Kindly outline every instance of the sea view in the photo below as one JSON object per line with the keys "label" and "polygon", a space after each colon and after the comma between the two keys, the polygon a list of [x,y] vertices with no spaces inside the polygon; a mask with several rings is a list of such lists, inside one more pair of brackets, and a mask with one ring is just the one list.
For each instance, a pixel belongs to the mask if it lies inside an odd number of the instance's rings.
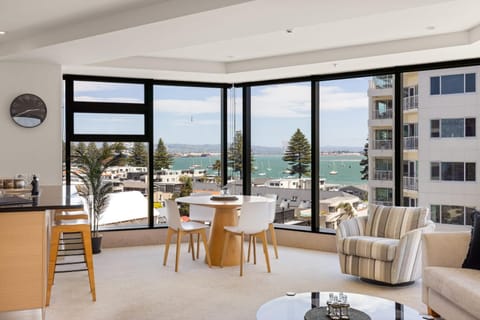
{"label": "sea view", "polygon": [[[340,154],[338,155],[322,155],[320,158],[320,177],[325,178],[327,184],[354,185],[361,185],[367,182],[361,179],[361,169],[360,162],[364,156],[357,154]],[[288,168],[288,163],[282,160],[282,155],[254,155],[254,171],[252,175],[253,178],[285,178],[292,176],[284,171]],[[199,157],[176,157],[172,169],[177,170],[192,168],[201,169],[208,169],[208,174],[217,174],[211,167],[220,156],[209,156]]]}

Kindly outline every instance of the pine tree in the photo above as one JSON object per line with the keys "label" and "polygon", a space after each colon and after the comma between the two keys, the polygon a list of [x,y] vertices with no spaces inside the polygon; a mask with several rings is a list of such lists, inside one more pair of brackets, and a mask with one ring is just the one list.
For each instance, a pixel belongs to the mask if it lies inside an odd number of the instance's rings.
{"label": "pine tree", "polygon": [[364,146],[363,155],[366,158],[363,158],[360,162],[360,166],[363,167],[360,172],[361,174],[361,179],[364,180],[368,180],[369,176],[368,171],[369,171],[368,162],[368,149],[369,147],[368,138],[367,141]]}
{"label": "pine tree", "polygon": [[[192,193],[193,189],[193,185],[192,178],[188,176],[181,176],[179,179],[182,184],[182,186],[178,195],[178,197],[183,197],[188,196]],[[184,204],[180,204],[179,210],[181,215],[184,216],[184,215],[188,215],[189,211],[189,206],[190,205],[182,203]]]}
{"label": "pine tree", "polygon": [[243,137],[241,131],[236,131],[235,134],[233,141],[229,148],[228,153],[228,159],[229,165],[233,170],[235,172],[239,172],[240,177],[242,177],[243,169],[243,159],[242,155],[243,149]]}
{"label": "pine tree", "polygon": [[282,160],[287,162],[291,166],[287,169],[293,174],[298,174],[299,178],[310,175],[311,153],[311,147],[309,142],[305,136],[300,129],[297,129],[290,139]]}
{"label": "pine tree", "polygon": [[126,165],[128,161],[127,159],[128,157],[126,153],[127,149],[127,148],[123,142],[116,142],[111,145],[112,149],[115,155],[117,155],[119,159],[118,164],[120,166],[124,166]]}
{"label": "pine tree", "polygon": [[220,176],[221,174],[221,162],[220,160],[216,160],[214,164],[212,165],[212,169],[217,171],[217,176]]}
{"label": "pine tree", "polygon": [[144,143],[140,142],[134,142],[132,149],[130,151],[130,156],[128,160],[128,164],[132,166],[141,167],[147,167],[147,162],[148,154],[145,146]]}
{"label": "pine tree", "polygon": [[163,138],[159,138],[156,150],[154,154],[154,170],[157,171],[162,169],[166,169],[170,168],[173,163],[173,157],[172,155],[168,153],[167,149],[162,139]]}
{"label": "pine tree", "polygon": [[[233,170],[235,172],[239,172],[239,176],[243,178],[243,136],[241,131],[236,131],[234,137],[233,141],[229,148],[228,153],[228,161],[229,165]],[[254,171],[253,166],[254,158],[252,154],[251,159],[250,167],[252,172]]]}

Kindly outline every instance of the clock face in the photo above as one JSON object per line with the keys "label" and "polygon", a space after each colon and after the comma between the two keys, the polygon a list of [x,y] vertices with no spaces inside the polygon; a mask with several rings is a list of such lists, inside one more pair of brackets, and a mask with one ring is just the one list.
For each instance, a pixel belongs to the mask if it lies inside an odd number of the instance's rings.
{"label": "clock face", "polygon": [[47,112],[46,106],[43,100],[39,97],[33,94],[23,94],[16,97],[12,102],[10,108],[10,114],[15,123],[23,127],[31,128],[39,125],[45,120]]}

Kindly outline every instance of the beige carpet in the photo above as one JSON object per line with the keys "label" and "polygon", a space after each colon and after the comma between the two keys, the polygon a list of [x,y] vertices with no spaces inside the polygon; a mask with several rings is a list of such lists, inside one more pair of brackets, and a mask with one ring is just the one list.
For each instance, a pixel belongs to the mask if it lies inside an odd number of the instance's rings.
{"label": "beige carpet", "polygon": [[[94,256],[97,297],[96,303],[90,300],[87,272],[63,274],[57,274],[52,291],[51,305],[47,308],[46,319],[49,320],[146,319],[211,319],[255,319],[257,309],[268,300],[284,295],[288,291],[302,292],[311,291],[339,291],[370,294],[398,301],[424,313],[426,308],[421,302],[421,281],[409,287],[397,288],[383,287],[365,283],[354,277],[341,274],[339,268],[337,254],[285,247],[279,247],[280,260],[271,259],[272,273],[268,275],[260,246],[257,265],[246,264],[244,277],[239,277],[239,267],[209,268],[202,260],[192,261],[185,244],[183,245],[179,273],[174,273],[175,250],[171,250],[167,267],[162,266],[164,245],[108,249],[104,249],[102,253]],[[0,319],[33,320],[41,319],[41,314],[39,310],[24,312],[0,313]]]}

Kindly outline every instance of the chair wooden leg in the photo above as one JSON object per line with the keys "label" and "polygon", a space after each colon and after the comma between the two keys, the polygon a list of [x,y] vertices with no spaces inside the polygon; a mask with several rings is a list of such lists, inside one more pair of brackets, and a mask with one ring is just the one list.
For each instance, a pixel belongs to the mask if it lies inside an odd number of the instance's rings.
{"label": "chair wooden leg", "polygon": [[[207,262],[210,268],[211,266],[211,260],[210,253],[208,248],[206,232],[205,229],[202,229],[199,233],[198,235],[200,236],[200,234],[204,245],[206,256]],[[198,253],[198,248],[197,250],[197,255]]]}
{"label": "chair wooden leg", "polygon": [[228,245],[228,240],[230,236],[230,234],[229,232],[225,232],[224,238],[224,242],[223,247],[222,254],[220,262],[220,267],[223,267],[224,262],[224,258],[226,254]]}
{"label": "chair wooden leg", "polygon": [[266,231],[264,231],[260,233],[261,241],[262,239],[263,249],[264,253],[267,267],[267,271],[270,273],[271,271],[269,257],[268,251],[267,240]]}
{"label": "chair wooden leg", "polygon": [[175,272],[178,272],[178,265],[180,253],[180,248],[182,235],[182,231],[178,230],[177,233],[176,250],[176,257],[175,268]]}
{"label": "chair wooden leg", "polygon": [[[199,259],[200,242],[200,233],[198,233],[197,236],[197,245],[196,258]],[[203,231],[205,232],[205,236],[206,234],[205,230],[203,230]]]}
{"label": "chair wooden leg", "polygon": [[240,276],[243,276],[244,258],[245,260],[244,253],[244,234],[243,232],[240,234],[241,238],[240,256]]}
{"label": "chair wooden leg", "polygon": [[440,317],[440,315],[439,314],[429,307],[427,307],[428,316],[429,315],[435,317]]}
{"label": "chair wooden leg", "polygon": [[247,255],[247,262],[250,262],[251,250],[253,238],[252,235],[249,235],[249,241]]}
{"label": "chair wooden leg", "polygon": [[269,229],[275,254],[275,258],[278,259],[278,253],[277,242],[276,235],[273,223],[270,223],[269,225]]}
{"label": "chair wooden leg", "polygon": [[170,244],[172,235],[174,231],[170,228],[168,228],[167,233],[165,248],[164,255],[163,265],[165,266],[167,262],[168,255],[169,249]]}
{"label": "chair wooden leg", "polygon": [[256,264],[256,236],[254,235],[250,236],[253,238],[253,254],[254,264]]}
{"label": "chair wooden leg", "polygon": [[96,301],[96,293],[95,286],[94,271],[92,251],[92,246],[90,230],[88,225],[87,229],[82,232],[82,236],[84,248],[84,258],[86,262],[87,266],[90,288],[92,297],[92,301]]}
{"label": "chair wooden leg", "polygon": [[189,247],[191,248],[192,260],[195,261],[195,255],[194,244],[193,235],[191,232],[189,235]]}

